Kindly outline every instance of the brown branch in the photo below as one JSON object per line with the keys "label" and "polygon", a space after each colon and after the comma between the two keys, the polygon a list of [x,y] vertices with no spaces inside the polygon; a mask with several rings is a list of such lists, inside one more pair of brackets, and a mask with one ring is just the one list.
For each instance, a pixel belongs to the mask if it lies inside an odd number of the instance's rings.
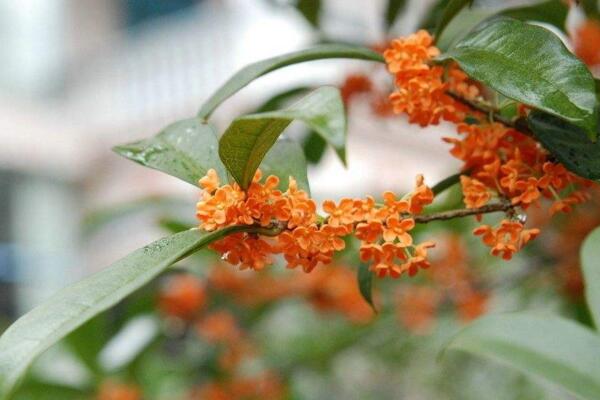
{"label": "brown branch", "polygon": [[507,212],[513,210],[515,206],[507,202],[499,203],[486,205],[478,208],[470,209],[460,209],[424,215],[418,215],[413,217],[416,223],[427,223],[435,221],[449,220],[451,219],[496,212]]}

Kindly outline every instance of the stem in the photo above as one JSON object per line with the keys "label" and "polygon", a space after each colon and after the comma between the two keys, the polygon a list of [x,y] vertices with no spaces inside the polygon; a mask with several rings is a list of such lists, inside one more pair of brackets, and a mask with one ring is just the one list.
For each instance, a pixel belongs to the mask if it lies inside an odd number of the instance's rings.
{"label": "stem", "polygon": [[468,175],[469,171],[463,171],[465,172],[460,172],[450,176],[442,180],[430,188],[436,197],[438,195],[455,184],[459,182],[461,175]]}
{"label": "stem", "polygon": [[466,99],[451,91],[447,91],[448,95],[459,102],[475,110],[488,115],[492,115],[494,120],[514,129],[528,136],[533,136],[533,134],[529,128],[525,119],[521,118],[509,119],[499,114],[497,109],[480,102],[473,101]]}
{"label": "stem", "polygon": [[[259,234],[265,236],[273,237],[282,233],[285,227],[280,224],[272,224],[271,226],[263,227],[259,225],[236,225],[223,228],[214,232],[208,236],[206,240],[199,242],[198,245],[190,249],[176,261],[180,261],[186,258],[192,254],[216,241],[220,240],[231,234],[242,232]],[[191,228],[195,230],[199,228]]]}
{"label": "stem", "polygon": [[427,223],[435,221],[449,220],[451,219],[496,212],[506,212],[512,210],[515,206],[507,202],[505,203],[498,203],[486,205],[478,208],[468,209],[460,209],[425,215],[418,215],[413,217],[416,223]]}

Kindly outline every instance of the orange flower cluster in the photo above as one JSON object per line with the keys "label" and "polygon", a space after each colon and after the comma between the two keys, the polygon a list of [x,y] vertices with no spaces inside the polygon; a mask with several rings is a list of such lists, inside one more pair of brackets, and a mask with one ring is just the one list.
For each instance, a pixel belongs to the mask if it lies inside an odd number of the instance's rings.
{"label": "orange flower cluster", "polygon": [[414,34],[391,41],[389,48],[383,54],[390,72],[395,75],[396,90],[389,96],[395,113],[407,113],[410,123],[417,123],[422,126],[439,123],[441,119],[456,122],[462,121],[464,117],[465,107],[446,93],[450,91],[470,99],[479,96],[479,89],[469,82],[467,76],[454,65],[450,66],[448,74],[449,79],[444,81],[445,68],[440,65],[432,65],[431,60],[440,54],[439,50],[433,45],[433,38],[426,30],[420,30]]}
{"label": "orange flower cluster", "polygon": [[266,239],[255,234],[243,233],[234,234],[212,244],[210,247],[222,254],[224,259],[234,265],[240,265],[241,269],[249,268],[259,270],[272,263],[271,254],[283,253],[288,261],[290,269],[300,265],[307,271],[312,270],[319,262],[330,263],[334,250],[344,249],[344,242],[339,237],[350,233],[325,224],[318,227],[317,220],[316,204],[304,191],[299,189],[295,180],[291,177],[287,192],[278,191],[279,179],[275,176],[268,176],[264,183],[260,182],[262,175],[258,170],[249,188],[245,192],[236,184],[219,186],[219,180],[215,170],[211,169],[200,181],[200,185],[205,189],[201,200],[197,205],[197,217],[200,221],[200,228],[209,231],[232,225],[255,225],[265,227],[276,225],[288,229],[276,237],[276,241]]}
{"label": "orange flower cluster", "polygon": [[279,377],[275,373],[266,372],[257,376],[245,377],[241,377],[234,379],[228,378],[218,381],[206,383],[197,389],[189,396],[189,400],[233,400],[256,399],[270,399],[275,400],[287,398],[285,388]]}
{"label": "orange flower cluster", "polygon": [[486,310],[488,294],[481,289],[477,279],[469,265],[465,245],[459,236],[453,235],[442,240],[442,253],[432,261],[433,267],[427,271],[425,284],[420,286],[409,286],[398,289],[397,304],[397,315],[401,323],[413,333],[422,334],[429,333],[434,326],[436,314],[442,304],[453,306],[459,319],[463,321],[469,321],[483,314]]}
{"label": "orange flower cluster", "polygon": [[321,312],[338,313],[342,315],[352,322],[358,324],[364,324],[370,322],[374,315],[374,312],[361,295],[356,280],[356,272],[347,267],[339,266],[332,266],[325,269],[321,269],[311,274],[305,274],[298,282],[301,292],[300,294],[305,298],[313,305],[315,309]]}
{"label": "orange flower cluster", "polygon": [[249,359],[255,356],[256,350],[253,342],[249,339],[238,325],[237,321],[233,315],[227,311],[223,310],[219,310],[206,315],[196,323],[196,330],[200,337],[209,343],[220,346],[222,350],[217,360],[220,368],[230,372],[235,370],[244,360]]}
{"label": "orange flower cluster", "polygon": [[[308,301],[317,311],[339,313],[352,322],[362,324],[370,321],[374,313],[362,297],[356,284],[356,274],[352,269],[338,265],[332,265],[309,274],[303,274],[298,271],[270,274],[266,271],[259,273],[248,273],[251,271],[235,271],[219,263],[210,272],[206,283],[190,274],[180,274],[169,277],[158,296],[158,305],[162,312],[168,316],[183,317],[186,326],[193,326],[199,338],[217,347],[219,351],[216,360],[218,368],[224,372],[224,379],[208,382],[196,391],[190,398],[253,398],[281,398],[285,390],[278,377],[267,370],[257,377],[249,378],[243,374],[243,363],[260,357],[259,349],[234,314],[228,310],[214,307],[214,300],[224,295],[233,301],[234,307],[242,306],[241,310],[265,305],[286,297],[299,297]],[[118,393],[117,388],[110,393]]]}
{"label": "orange flower cluster", "polygon": [[[414,244],[413,239],[409,232],[415,227],[415,221],[411,216],[421,213],[424,206],[432,202],[434,195],[430,188],[425,185],[422,176],[417,176],[415,191],[398,200],[392,192],[383,193],[384,204],[379,207],[374,207],[374,201],[371,197],[359,203],[355,203],[354,210],[360,214],[355,218],[363,220],[356,225],[356,237],[361,240],[360,257],[363,262],[371,262],[370,269],[380,277],[389,276],[396,278],[407,272],[412,277],[420,268],[428,268],[427,249],[434,247],[434,242],[424,242],[420,244]],[[344,202],[342,200],[338,209],[343,209]]]}
{"label": "orange flower cluster", "polygon": [[[515,130],[498,123],[467,124],[462,122],[457,129],[462,138],[445,138],[446,141],[452,144],[451,154],[464,162],[464,169],[470,171],[470,177],[462,177],[461,182],[465,196],[465,202],[468,207],[478,207],[487,203],[491,198],[491,192],[510,200],[513,205],[526,208],[544,198],[555,200],[551,207],[551,214],[560,211],[569,212],[572,206],[588,199],[588,194],[582,190],[573,190],[590,187],[591,182],[568,171],[563,165],[549,160],[549,154],[533,139]],[[568,195],[563,198],[559,195],[566,189],[571,189]]]}
{"label": "orange flower cluster", "polygon": [[434,325],[437,309],[441,300],[441,295],[435,288],[427,286],[407,286],[397,292],[397,317],[402,325],[406,327],[411,332],[415,334],[422,335],[429,333]]}
{"label": "orange flower cluster", "polygon": [[206,292],[204,286],[200,280],[191,275],[183,275],[179,274],[170,278],[160,290],[158,308],[166,315],[173,316],[185,320],[189,320],[193,319],[206,303]]}
{"label": "orange flower cluster", "polygon": [[375,84],[367,75],[361,73],[351,74],[346,76],[340,87],[340,92],[342,100],[348,111],[352,102],[360,97],[366,99],[370,105],[372,113],[380,117],[389,117],[394,115],[391,102],[390,102],[387,88],[378,88]]}
{"label": "orange flower cluster", "polygon": [[524,229],[524,225],[518,221],[504,220],[496,227],[491,227],[487,225],[478,226],[474,231],[474,235],[481,235],[484,243],[491,248],[491,254],[495,256],[502,256],[503,259],[508,260],[527,243],[539,235],[540,230],[536,228],[530,229]]}
{"label": "orange flower cluster", "polygon": [[97,394],[97,400],[142,400],[142,392],[136,385],[117,382],[111,380],[107,380],[101,384]]}
{"label": "orange flower cluster", "polygon": [[303,191],[298,189],[295,179],[291,178],[287,192],[278,191],[279,179],[269,175],[264,184],[260,182],[261,174],[259,170],[247,191],[242,191],[236,184],[220,186],[215,171],[211,170],[199,182],[205,189],[202,200],[197,204],[197,216],[200,221],[200,228],[209,231],[219,228],[237,224],[267,227],[275,225],[282,229],[274,238],[266,239],[255,234],[236,233],[212,244],[211,248],[222,254],[224,259],[234,265],[240,264],[242,269],[250,268],[258,271],[271,262],[271,254],[282,253],[289,269],[301,266],[305,272],[311,272],[318,263],[330,264],[334,253],[345,248],[343,237],[353,233],[362,241],[361,256],[362,261],[373,261],[372,269],[380,276],[398,277],[406,272],[413,276],[419,268],[427,268],[427,249],[434,245],[430,241],[415,246],[409,232],[416,224],[410,216],[421,212],[424,206],[433,202],[433,193],[424,183],[422,175],[418,177],[414,191],[399,201],[391,191],[384,194],[384,205],[377,205],[371,196],[364,199],[342,199],[338,204],[328,199],[323,204],[323,209],[328,215],[321,223],[316,211],[316,203]]}
{"label": "orange flower cluster", "polygon": [[[541,199],[552,199],[550,213],[571,211],[573,205],[586,201],[590,195],[584,190],[592,183],[567,171],[564,166],[553,161],[545,150],[534,139],[500,123],[487,121],[487,116],[458,102],[456,96],[470,102],[480,97],[479,87],[471,82],[466,74],[454,64],[446,67],[431,62],[440,52],[433,44],[433,38],[424,30],[414,34],[394,40],[384,54],[390,72],[394,74],[397,90],[389,96],[397,113],[407,113],[410,122],[424,126],[437,123],[442,119],[457,123],[457,128],[460,138],[444,138],[453,145],[450,153],[464,162],[464,171],[469,171],[461,179],[465,205],[469,208],[475,209],[486,205],[494,198],[523,209],[538,204]],[[480,227],[476,231],[492,249],[492,253],[508,259],[526,243],[538,234],[538,230],[525,230],[519,222],[505,220],[496,227]],[[580,31],[580,37],[598,35],[598,23],[590,22]],[[579,53],[591,63],[593,51]],[[467,115],[475,119],[475,123],[464,123]],[[528,112],[519,104],[519,115]],[[592,39],[587,43],[596,43]]]}
{"label": "orange flower cluster", "polygon": [[[444,138],[453,145],[450,153],[464,162],[464,170],[468,170],[470,176],[460,176],[465,205],[469,208],[478,208],[489,203],[493,196],[525,210],[532,205],[538,205],[541,199],[551,199],[550,214],[571,211],[573,205],[586,201],[589,197],[586,189],[593,183],[570,172],[561,164],[551,161],[547,152],[532,138],[499,123],[483,123],[477,124],[459,123],[457,129],[462,138]],[[475,229],[475,233],[482,236],[484,243],[492,247],[492,254],[508,259],[526,243],[538,234],[540,230],[525,230],[520,222],[505,220],[496,229],[486,226]]]}
{"label": "orange flower cluster", "polygon": [[276,275],[266,274],[247,274],[216,266],[211,272],[209,278],[210,286],[216,290],[230,296],[234,302],[250,307],[263,305],[283,298],[300,297],[308,300],[318,311],[339,313],[355,323],[366,323],[373,317],[373,311],[364,300],[356,284],[356,274],[350,268],[334,264],[325,268],[316,270],[310,274],[299,274],[293,273]]}
{"label": "orange flower cluster", "polygon": [[596,186],[591,192],[591,201],[578,208],[567,218],[557,220],[553,225],[553,229],[548,233],[548,240],[544,242],[546,252],[553,258],[556,264],[554,279],[557,285],[570,300],[576,303],[584,302],[584,282],[581,267],[580,251],[582,243],[589,233],[600,224],[600,188]]}
{"label": "orange flower cluster", "polygon": [[346,77],[343,83],[340,88],[340,93],[343,103],[347,107],[351,100],[358,95],[371,92],[373,89],[373,84],[370,78],[363,74],[351,74]]}

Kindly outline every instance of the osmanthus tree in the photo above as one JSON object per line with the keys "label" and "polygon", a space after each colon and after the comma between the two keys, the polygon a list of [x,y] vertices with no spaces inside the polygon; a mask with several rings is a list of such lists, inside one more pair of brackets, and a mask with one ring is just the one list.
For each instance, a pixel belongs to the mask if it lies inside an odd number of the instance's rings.
{"label": "osmanthus tree", "polygon": [[[360,241],[357,285],[369,303],[373,276],[396,278],[414,275],[429,266],[428,251],[436,245],[433,241],[415,242],[411,231],[419,224],[494,213],[499,216],[496,225],[480,225],[474,231],[495,256],[509,259],[539,234],[539,227],[525,227],[529,207],[545,203],[550,214],[563,213],[586,201],[600,174],[596,82],[587,67],[549,30],[526,22],[537,8],[503,9],[500,16],[481,13],[460,24],[452,20],[470,1],[448,1],[433,35],[424,30],[391,41],[382,52],[345,45],[323,45],[255,63],[239,71],[205,102],[196,116],[170,125],[154,137],[114,148],[117,153],[142,165],[170,174],[202,189],[196,211],[199,227],[172,235],[137,250],[106,269],[64,289],[14,323],[0,338],[0,398],[9,398],[35,357],[96,315],[113,306],[177,262],[206,247],[220,253],[225,261],[244,269],[262,270],[272,264],[276,255],[281,255],[288,268],[300,268],[309,274],[315,268],[327,268],[335,253],[344,249],[349,236]],[[456,124],[457,136],[443,139],[451,144],[450,155],[464,162],[462,169],[435,185],[428,187],[423,176],[417,176],[414,190],[402,196],[387,191],[377,198],[326,200],[322,205],[323,215],[311,197],[305,157],[300,144],[279,138],[292,121],[299,120],[334,149],[345,163],[346,124],[343,93],[332,87],[317,88],[289,107],[240,116],[220,135],[209,117],[218,106],[254,80],[287,65],[332,58],[358,59],[380,64],[393,76],[394,88],[385,105],[396,114],[407,115],[410,122],[424,127],[446,121]],[[585,328],[560,320],[541,320],[518,316],[481,320],[458,337],[450,346],[486,353],[557,382],[583,398],[600,398],[600,339]],[[455,184],[462,188],[464,207],[429,213],[426,207],[435,201],[436,196]],[[590,308],[597,315],[599,290],[593,277],[598,274],[591,255],[585,258]],[[555,18],[540,18],[560,26]]]}

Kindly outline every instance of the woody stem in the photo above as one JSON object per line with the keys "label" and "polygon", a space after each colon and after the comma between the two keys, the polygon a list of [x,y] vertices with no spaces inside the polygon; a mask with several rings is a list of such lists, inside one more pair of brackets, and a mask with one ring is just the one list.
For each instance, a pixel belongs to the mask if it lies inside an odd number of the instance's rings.
{"label": "woody stem", "polygon": [[460,209],[424,215],[418,215],[413,217],[416,223],[427,223],[435,221],[449,220],[451,219],[496,212],[506,212],[512,210],[515,206],[507,202],[499,203],[486,205],[477,208],[467,209]]}

